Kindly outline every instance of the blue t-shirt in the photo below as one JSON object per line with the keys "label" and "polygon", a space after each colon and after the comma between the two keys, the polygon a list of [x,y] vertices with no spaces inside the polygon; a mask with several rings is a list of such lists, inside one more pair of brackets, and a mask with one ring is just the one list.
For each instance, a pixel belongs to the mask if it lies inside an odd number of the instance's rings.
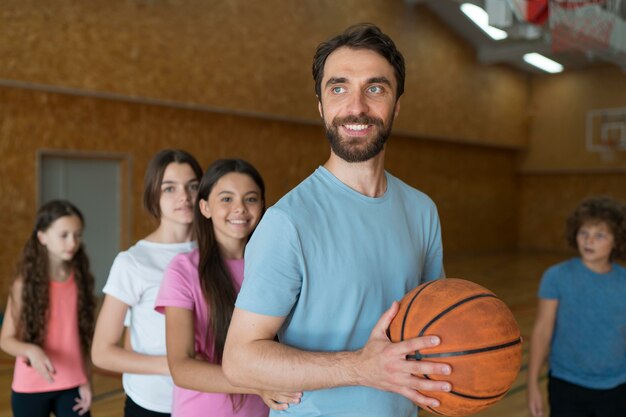
{"label": "blue t-shirt", "polygon": [[604,274],[595,273],[585,266],[579,258],[574,258],[549,268],[544,274],[539,291],[539,298],[558,300],[558,307],[549,360],[551,374],[556,377],[578,385],[593,389],[609,389],[626,382],[626,269],[616,263],[612,263],[612,270]]}
{"label": "blue t-shirt", "polygon": [[[314,173],[267,211],[246,248],[244,283],[236,303],[238,308],[260,314],[287,318],[279,332],[280,342],[305,351],[353,351],[363,347],[379,318],[395,300],[400,300],[408,291],[421,283],[443,277],[440,226],[435,204],[426,196],[386,172],[387,190],[380,198],[367,197],[348,187],[321,166]],[[271,411],[272,415],[317,416],[399,417],[416,415],[416,405],[400,395],[365,387],[341,387],[304,393],[301,403],[283,412]]]}

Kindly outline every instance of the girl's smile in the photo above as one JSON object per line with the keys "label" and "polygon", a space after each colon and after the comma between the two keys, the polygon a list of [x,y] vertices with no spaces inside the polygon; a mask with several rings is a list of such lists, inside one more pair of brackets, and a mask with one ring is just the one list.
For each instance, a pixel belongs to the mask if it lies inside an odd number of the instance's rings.
{"label": "girl's smile", "polygon": [[259,187],[249,175],[243,173],[231,172],[220,178],[212,188],[207,200],[200,200],[199,203],[202,214],[206,217],[211,219],[216,238],[224,250],[229,254],[228,258],[239,258],[243,253],[243,249],[248,238],[260,220],[264,205]]}

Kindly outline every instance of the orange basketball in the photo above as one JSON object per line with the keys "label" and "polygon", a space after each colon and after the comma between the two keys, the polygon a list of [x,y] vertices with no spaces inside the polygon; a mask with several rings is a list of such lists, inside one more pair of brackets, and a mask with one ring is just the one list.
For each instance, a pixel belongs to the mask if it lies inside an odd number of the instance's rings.
{"label": "orange basketball", "polygon": [[513,315],[507,306],[490,291],[479,285],[463,279],[448,278],[425,283],[412,290],[400,302],[400,310],[390,325],[388,332],[391,340],[396,342],[420,336],[435,335],[440,337],[441,343],[435,347],[421,350],[409,356],[410,359],[449,363],[453,369],[451,375],[419,375],[428,379],[449,381],[452,385],[451,392],[426,391],[421,394],[440,400],[440,407],[428,408],[431,413],[449,416],[465,416],[481,411],[503,398],[517,377],[521,365],[522,355],[520,330]]}

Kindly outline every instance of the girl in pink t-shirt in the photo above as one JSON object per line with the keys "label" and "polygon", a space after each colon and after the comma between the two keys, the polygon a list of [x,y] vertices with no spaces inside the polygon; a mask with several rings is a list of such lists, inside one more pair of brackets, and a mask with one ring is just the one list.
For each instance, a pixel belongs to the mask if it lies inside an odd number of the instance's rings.
{"label": "girl in pink t-shirt", "polygon": [[38,212],[34,229],[22,252],[18,267],[18,275],[11,287],[0,339],[0,347],[7,353],[16,357],[11,400],[14,417],[48,417],[52,412],[58,417],[83,415],[89,416],[92,394],[89,381],[90,367],[88,357],[94,323],[95,298],[93,293],[94,281],[81,240],[84,223],[83,216],[75,206],[64,200],[54,200],[43,205]]}
{"label": "girl in pink t-shirt", "polygon": [[219,417],[266,417],[269,412],[268,406],[278,410],[286,409],[289,403],[299,403],[300,393],[261,392],[233,386],[225,378],[221,366],[224,345],[236,297],[243,279],[243,257],[245,245],[264,212],[264,183],[258,171],[246,161],[234,159],[216,161],[208,168],[201,181],[194,210],[194,226],[199,250],[176,256],[168,267],[154,307],[166,315],[166,340],[168,361],[175,384],[172,415],[176,417],[192,417],[209,415]]}

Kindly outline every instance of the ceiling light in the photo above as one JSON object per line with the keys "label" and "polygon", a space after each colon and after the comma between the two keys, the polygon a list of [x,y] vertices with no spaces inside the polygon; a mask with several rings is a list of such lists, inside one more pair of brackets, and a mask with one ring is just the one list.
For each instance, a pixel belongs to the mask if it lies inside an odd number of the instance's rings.
{"label": "ceiling light", "polygon": [[559,63],[548,58],[538,53],[528,53],[523,56],[524,61],[540,69],[549,73],[559,73],[563,71],[563,66]]}
{"label": "ceiling light", "polygon": [[499,40],[506,39],[508,35],[505,31],[502,30],[489,25],[489,17],[486,11],[480,7],[474,4],[470,3],[463,3],[460,7],[461,11],[478,26],[488,35],[495,40]]}

